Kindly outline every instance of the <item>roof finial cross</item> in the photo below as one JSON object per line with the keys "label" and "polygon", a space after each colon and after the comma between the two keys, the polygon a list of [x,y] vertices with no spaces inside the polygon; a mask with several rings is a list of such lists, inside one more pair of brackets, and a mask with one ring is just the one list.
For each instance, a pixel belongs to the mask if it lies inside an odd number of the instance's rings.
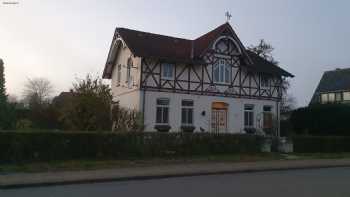
{"label": "roof finial cross", "polygon": [[227,11],[225,14],[226,18],[226,22],[229,22],[232,16],[230,13],[230,12]]}

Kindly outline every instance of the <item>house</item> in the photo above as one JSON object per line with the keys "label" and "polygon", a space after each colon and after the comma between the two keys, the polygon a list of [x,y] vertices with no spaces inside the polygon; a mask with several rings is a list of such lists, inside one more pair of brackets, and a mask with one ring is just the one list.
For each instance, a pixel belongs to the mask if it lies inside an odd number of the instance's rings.
{"label": "house", "polygon": [[350,68],[347,68],[343,69],[337,69],[329,71],[324,72],[324,73],[315,91],[311,100],[310,105],[315,104],[338,103],[350,103]]}
{"label": "house", "polygon": [[146,131],[169,131],[220,132],[238,133],[254,129],[272,128],[274,120],[279,120],[280,102],[282,94],[281,84],[284,77],[293,77],[293,75],[279,67],[263,59],[246,49],[229,23],[226,23],[194,40],[173,37],[144,32],[123,28],[116,28],[103,74],[103,78],[110,79],[114,100],[124,107],[141,111]]}

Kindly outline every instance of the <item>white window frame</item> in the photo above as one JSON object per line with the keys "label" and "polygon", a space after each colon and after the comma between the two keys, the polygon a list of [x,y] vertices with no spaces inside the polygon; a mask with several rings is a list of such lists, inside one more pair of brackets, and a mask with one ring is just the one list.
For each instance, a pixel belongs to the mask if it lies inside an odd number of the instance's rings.
{"label": "white window frame", "polygon": [[[255,106],[252,104],[245,104],[244,107],[244,115],[243,120],[244,128],[254,128],[254,110]],[[249,120],[246,121],[246,113],[250,114],[250,113],[252,114],[251,118],[253,119],[251,120],[249,119],[250,115],[247,116]],[[247,109],[247,107],[249,107],[252,109]],[[249,123],[251,122],[252,124],[250,125]],[[246,124],[247,123],[249,124]]]}
{"label": "white window frame", "polygon": [[341,92],[335,92],[335,102],[341,102],[343,99],[343,93]]}
{"label": "white window frame", "polygon": [[[230,63],[229,65],[225,59],[219,59],[213,66],[213,79],[215,83],[226,84],[230,84],[232,79],[232,69]],[[218,76],[216,76],[216,71],[218,68]]]}
{"label": "white window frame", "polygon": [[[181,112],[181,125],[184,126],[193,126],[194,124],[194,101],[189,99],[185,99],[181,101],[181,107],[182,105]],[[183,110],[185,110],[185,111],[187,118],[186,122],[183,122]],[[189,110],[192,110],[191,117],[192,123],[189,123],[188,119],[189,115]],[[186,101],[188,102],[192,102],[192,105],[183,105],[184,100],[186,103]]]}
{"label": "white window frame", "polygon": [[329,102],[328,93],[321,93],[321,103],[325,104]]}
{"label": "white window frame", "polygon": [[[155,121],[156,125],[169,125],[169,121],[170,117],[169,118],[170,110],[170,99],[168,98],[157,98],[156,101],[156,114]],[[158,121],[158,109],[162,110],[161,111],[161,119],[160,117],[161,121],[159,123]],[[167,121],[165,121],[164,112],[165,109],[167,109]],[[165,101],[168,103],[166,104],[159,104],[158,100],[159,101],[161,100]]]}
{"label": "white window frame", "polygon": [[[174,78],[174,73],[175,65],[170,63],[162,63],[162,79],[169,80],[173,80]],[[171,77],[169,73],[167,73],[168,71],[172,70],[171,71]],[[169,69],[170,66],[170,70]]]}
{"label": "white window frame", "polygon": [[343,101],[350,101],[350,91],[346,91],[344,92],[343,93]]}

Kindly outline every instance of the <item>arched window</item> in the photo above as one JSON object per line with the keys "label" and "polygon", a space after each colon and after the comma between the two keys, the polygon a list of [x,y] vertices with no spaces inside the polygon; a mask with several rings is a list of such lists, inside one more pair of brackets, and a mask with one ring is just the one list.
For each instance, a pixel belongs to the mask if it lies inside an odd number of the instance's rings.
{"label": "arched window", "polygon": [[217,61],[218,62],[214,64],[213,69],[213,75],[214,82],[221,83],[230,83],[231,81],[231,67],[227,62],[226,60],[222,59],[221,59]]}

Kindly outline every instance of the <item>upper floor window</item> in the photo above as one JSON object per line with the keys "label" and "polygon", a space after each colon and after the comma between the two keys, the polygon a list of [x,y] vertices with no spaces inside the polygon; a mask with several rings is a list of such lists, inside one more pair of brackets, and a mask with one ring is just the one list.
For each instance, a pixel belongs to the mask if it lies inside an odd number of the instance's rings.
{"label": "upper floor window", "polygon": [[350,92],[343,92],[343,100],[346,101],[350,101]]}
{"label": "upper floor window", "polygon": [[213,70],[214,77],[213,75],[214,82],[223,83],[230,83],[231,81],[231,66],[229,64],[228,65],[224,59],[220,59],[215,65],[214,63]]}
{"label": "upper floor window", "polygon": [[156,100],[157,107],[156,108],[156,123],[159,124],[168,124],[169,122],[169,104],[170,102],[168,98],[160,98]]}
{"label": "upper floor window", "polygon": [[121,80],[121,65],[119,64],[117,68],[117,84],[119,87]]}
{"label": "upper floor window", "polygon": [[337,102],[341,102],[342,100],[342,93],[341,92],[337,92],[336,94],[335,92],[335,101]]}
{"label": "upper floor window", "polygon": [[162,65],[162,78],[165,79],[172,80],[174,77],[174,64],[164,63]]}
{"label": "upper floor window", "polygon": [[129,88],[132,82],[131,77],[131,66],[129,65],[127,65],[126,80],[127,85],[128,83],[128,86]]}
{"label": "upper floor window", "polygon": [[268,76],[263,76],[265,75],[261,76],[260,81],[261,87],[265,88],[269,87],[269,80]]}
{"label": "upper floor window", "polygon": [[182,100],[181,118],[182,125],[193,125],[193,100]]}
{"label": "upper floor window", "polygon": [[328,103],[328,94],[326,93],[322,94],[321,95],[321,103]]}

